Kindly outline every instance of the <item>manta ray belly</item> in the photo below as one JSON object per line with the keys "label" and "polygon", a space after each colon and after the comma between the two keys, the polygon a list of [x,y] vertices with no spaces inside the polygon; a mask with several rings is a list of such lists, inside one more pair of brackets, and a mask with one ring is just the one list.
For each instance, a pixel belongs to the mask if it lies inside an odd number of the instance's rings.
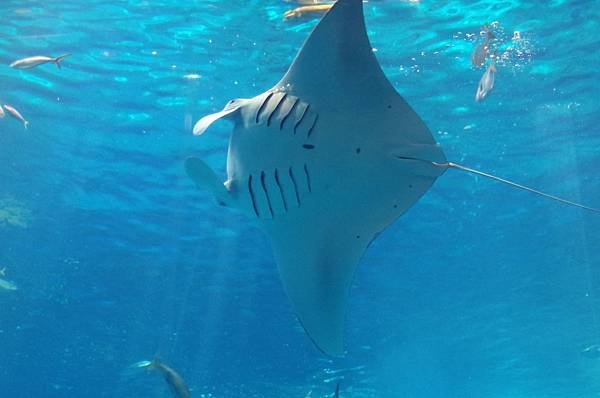
{"label": "manta ray belly", "polygon": [[237,206],[245,213],[262,220],[276,219],[301,206],[312,191],[311,168],[314,163],[314,151],[316,145],[312,136],[319,116],[309,105],[298,98],[281,91],[269,91],[248,101],[240,110],[230,142],[227,167],[229,180],[229,189]]}
{"label": "manta ray belly", "polygon": [[247,101],[240,109],[231,138],[228,157],[229,190],[237,207],[259,222],[271,240],[283,285],[302,324],[311,338],[320,349],[331,355],[341,355],[345,307],[353,273],[367,246],[379,233],[419,199],[435,180],[435,176],[420,172],[419,168],[432,168],[422,162],[398,159],[382,141],[368,139],[370,118],[351,119],[338,112],[323,112],[300,98],[281,90],[267,92]]}
{"label": "manta ray belly", "polygon": [[[271,240],[281,279],[300,321],[315,344],[327,354],[342,355],[343,322],[348,293],[354,269],[371,241],[419,199],[445,169],[437,166],[447,161],[427,127],[387,79],[373,53],[364,22],[362,0],[338,0],[310,35],[288,70],[274,88],[256,97],[230,102],[221,112],[206,116],[197,123],[193,133],[200,135],[216,120],[225,118],[235,123],[228,150],[226,196],[221,202],[237,208],[257,220]],[[212,173],[197,160],[189,160],[187,170],[199,185],[208,185],[217,196],[224,196]]]}

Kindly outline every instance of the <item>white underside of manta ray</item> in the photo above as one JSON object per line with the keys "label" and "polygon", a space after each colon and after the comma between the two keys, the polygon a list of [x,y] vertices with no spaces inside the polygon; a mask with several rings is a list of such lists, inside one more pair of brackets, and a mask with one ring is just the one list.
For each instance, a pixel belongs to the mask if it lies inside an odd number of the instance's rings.
{"label": "white underside of manta ray", "polygon": [[202,118],[194,128],[194,134],[200,135],[216,120],[224,118],[234,122],[228,153],[227,167],[228,181],[221,183],[209,166],[197,158],[186,159],[186,171],[199,186],[209,188],[221,204],[238,209],[258,221],[270,238],[281,279],[298,317],[309,336],[323,352],[335,356],[343,355],[342,337],[346,303],[354,270],[370,242],[417,201],[448,168],[455,168],[489,177],[566,203],[598,211],[449,162],[424,123],[387,80],[372,52],[365,27],[361,0],[339,0],[313,31],[282,80],[271,89],[253,98],[230,101],[223,111]]}

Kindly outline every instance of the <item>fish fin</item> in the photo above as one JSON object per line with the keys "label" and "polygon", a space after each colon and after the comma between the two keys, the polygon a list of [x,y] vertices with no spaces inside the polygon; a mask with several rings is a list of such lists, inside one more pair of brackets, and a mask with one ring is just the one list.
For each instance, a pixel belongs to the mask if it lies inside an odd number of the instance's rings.
{"label": "fish fin", "polygon": [[210,189],[219,204],[223,206],[228,206],[229,192],[224,185],[218,179],[214,171],[210,167],[210,166],[200,159],[196,157],[190,157],[185,160],[185,169],[189,177],[195,182],[198,187],[202,188],[206,187]]}
{"label": "fish fin", "polygon": [[146,366],[150,369],[155,369],[159,367],[161,363],[160,359],[160,355],[158,353],[153,357],[152,361]]}
{"label": "fish fin", "polygon": [[64,54],[59,56],[54,59],[54,63],[55,63],[58,69],[61,69],[61,65],[60,62],[65,58],[71,55],[72,54]]}
{"label": "fish fin", "polygon": [[228,102],[222,111],[207,115],[203,117],[194,125],[193,132],[194,135],[202,135],[215,121],[219,119],[227,116],[236,111],[243,105],[247,102],[241,99],[236,99]]}

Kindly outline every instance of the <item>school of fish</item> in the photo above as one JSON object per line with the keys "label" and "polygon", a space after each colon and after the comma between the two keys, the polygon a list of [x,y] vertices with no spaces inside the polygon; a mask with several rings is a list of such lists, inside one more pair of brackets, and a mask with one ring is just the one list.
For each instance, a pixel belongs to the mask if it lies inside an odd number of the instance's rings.
{"label": "school of fish", "polygon": [[[11,68],[24,70],[33,68],[48,63],[54,63],[60,70],[61,66],[60,62],[66,57],[70,56],[72,54],[64,54],[57,57],[39,56],[32,56],[20,59],[13,62],[9,65]],[[23,124],[24,128],[27,129],[29,125],[29,121],[13,106],[9,104],[4,104],[0,102],[0,119],[4,118],[7,113],[15,119]]]}

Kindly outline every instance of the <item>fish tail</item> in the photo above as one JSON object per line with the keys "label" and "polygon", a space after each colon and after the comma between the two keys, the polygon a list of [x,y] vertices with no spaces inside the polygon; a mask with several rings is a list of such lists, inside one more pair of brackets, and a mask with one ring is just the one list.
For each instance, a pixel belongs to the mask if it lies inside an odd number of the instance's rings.
{"label": "fish tail", "polygon": [[149,369],[155,369],[159,367],[161,363],[160,358],[161,357],[157,354],[156,354],[153,359],[148,366]]}
{"label": "fish tail", "polygon": [[56,65],[59,69],[61,69],[61,65],[60,62],[65,58],[71,55],[72,54],[64,54],[55,58],[54,61]]}

